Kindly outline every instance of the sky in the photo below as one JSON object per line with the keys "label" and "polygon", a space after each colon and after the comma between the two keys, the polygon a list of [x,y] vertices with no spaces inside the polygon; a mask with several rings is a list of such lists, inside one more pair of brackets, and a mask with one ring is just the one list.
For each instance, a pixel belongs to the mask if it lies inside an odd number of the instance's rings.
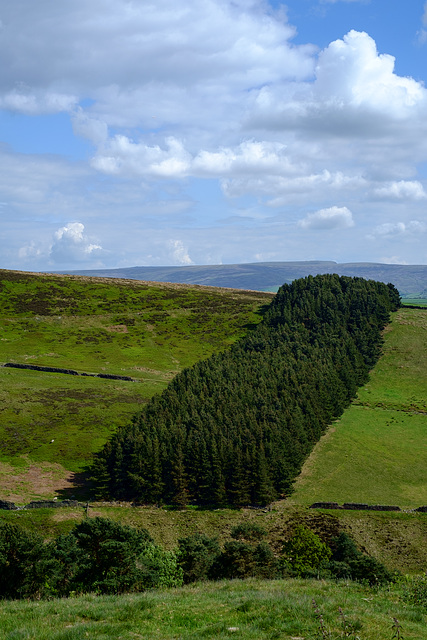
{"label": "sky", "polygon": [[30,271],[56,271],[143,266],[225,264],[303,260],[427,264],[427,2],[423,0],[288,0],[97,0],[0,0],[0,268]]}

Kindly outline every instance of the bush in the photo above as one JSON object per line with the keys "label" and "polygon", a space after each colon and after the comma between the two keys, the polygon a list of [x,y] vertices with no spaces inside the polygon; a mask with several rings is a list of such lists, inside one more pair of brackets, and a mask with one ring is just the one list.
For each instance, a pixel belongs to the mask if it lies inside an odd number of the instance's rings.
{"label": "bush", "polygon": [[362,582],[366,582],[371,585],[382,584],[393,581],[396,575],[391,572],[379,561],[372,557],[360,552],[354,542],[346,533],[342,532],[339,536],[331,540],[332,553],[332,557],[331,561],[328,565],[328,569],[331,575],[337,578],[346,578]]}
{"label": "bush", "polygon": [[321,569],[327,565],[332,553],[330,548],[313,532],[304,526],[298,525],[295,529],[292,537],[283,545],[283,557],[281,563],[284,569],[289,568],[294,575],[301,576],[310,576],[314,574],[318,574]]}
{"label": "bush", "polygon": [[49,593],[49,579],[53,572],[54,564],[50,555],[48,546],[44,544],[43,538],[36,533],[28,532],[15,525],[5,522],[0,522],[0,597],[13,599],[22,598],[39,598]]}
{"label": "bush", "polygon": [[132,591],[138,591],[161,586],[176,586],[182,584],[182,571],[178,566],[176,557],[174,553],[162,551],[154,542],[146,530],[123,525],[104,518],[85,519],[75,527],[68,536],[62,536],[56,541],[54,553],[58,568],[56,587],[59,594],[65,595],[71,591],[82,593],[90,591],[101,593],[122,593]]}
{"label": "bush", "polygon": [[269,545],[263,542],[255,546],[246,543],[242,541],[233,540],[225,543],[223,551],[217,558],[212,567],[211,576],[215,579],[240,579],[251,577],[273,578],[277,576],[277,561]]}
{"label": "bush", "polygon": [[230,579],[251,577],[255,575],[256,560],[255,560],[252,546],[242,541],[233,540],[225,543],[223,551],[217,559],[212,568],[212,576],[216,579]]}
{"label": "bush", "polygon": [[191,536],[178,540],[178,562],[183,572],[183,579],[186,584],[200,580],[204,580],[208,579],[213,564],[221,552],[218,542],[215,538],[210,538],[204,534],[196,533]]}

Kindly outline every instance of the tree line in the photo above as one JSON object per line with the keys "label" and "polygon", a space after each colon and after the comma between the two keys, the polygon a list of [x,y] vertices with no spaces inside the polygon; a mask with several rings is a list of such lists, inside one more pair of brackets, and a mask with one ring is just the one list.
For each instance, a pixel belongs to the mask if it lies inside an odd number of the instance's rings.
{"label": "tree line", "polygon": [[182,371],[161,394],[155,396],[129,424],[119,429],[95,457],[92,472],[97,497],[151,503],[215,505],[263,505],[289,493],[305,459],[326,428],[349,404],[381,353],[382,330],[389,321],[390,315],[400,304],[399,293],[392,284],[328,274],[300,279],[282,286],[265,312],[262,323],[227,350]]}
{"label": "tree line", "polygon": [[128,526],[100,517],[84,519],[69,532],[47,542],[40,534],[26,530],[15,524],[0,521],[0,599],[34,599],[75,596],[86,593],[115,594],[144,591],[155,588],[176,587],[202,580],[239,579],[250,577],[258,577],[267,579],[296,576],[351,579],[376,584],[393,581],[396,577],[377,560],[360,552],[350,538],[344,533],[325,542],[312,531],[300,525],[296,526],[278,554],[274,554],[272,548],[264,539],[268,532],[258,525],[246,522],[234,527],[231,532],[231,539],[221,547],[217,539],[198,532],[180,540],[176,549],[167,552],[155,543],[146,529]]}

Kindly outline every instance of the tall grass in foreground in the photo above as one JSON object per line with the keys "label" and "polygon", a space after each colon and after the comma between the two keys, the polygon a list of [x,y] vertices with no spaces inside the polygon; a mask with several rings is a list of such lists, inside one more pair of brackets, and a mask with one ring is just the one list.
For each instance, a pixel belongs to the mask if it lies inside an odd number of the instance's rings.
{"label": "tall grass in foreground", "polygon": [[[44,602],[3,602],[0,611],[0,636],[6,640],[28,639],[47,640],[105,640],[110,638],[156,640],[174,639],[179,640],[241,638],[246,640],[303,639],[358,637],[362,640],[391,640],[396,630],[395,620],[399,623],[401,638],[419,640],[427,637],[426,622],[426,610],[416,606],[404,604],[401,600],[398,585],[390,590],[373,590],[354,583],[300,580],[295,579],[270,581],[253,580],[200,583],[194,586],[171,590],[163,590],[123,596],[88,596]],[[324,632],[330,635],[320,635],[319,612],[322,617]],[[358,635],[348,635],[352,630]],[[313,606],[314,599],[317,611]]]}

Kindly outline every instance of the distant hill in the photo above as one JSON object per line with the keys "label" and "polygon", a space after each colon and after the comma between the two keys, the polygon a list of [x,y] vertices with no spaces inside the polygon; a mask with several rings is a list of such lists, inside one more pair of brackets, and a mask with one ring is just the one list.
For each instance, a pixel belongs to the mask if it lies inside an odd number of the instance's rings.
{"label": "distant hill", "polygon": [[415,297],[427,298],[427,265],[408,265],[369,263],[338,263],[331,261],[296,261],[294,262],[267,262],[227,265],[148,267],[140,266],[127,268],[88,270],[79,270],[66,272],[77,275],[130,279],[147,281],[205,285],[210,286],[263,291],[273,291],[283,284],[310,275],[333,273],[349,276],[357,276],[387,283],[391,282],[396,286],[402,297],[409,298]]}

